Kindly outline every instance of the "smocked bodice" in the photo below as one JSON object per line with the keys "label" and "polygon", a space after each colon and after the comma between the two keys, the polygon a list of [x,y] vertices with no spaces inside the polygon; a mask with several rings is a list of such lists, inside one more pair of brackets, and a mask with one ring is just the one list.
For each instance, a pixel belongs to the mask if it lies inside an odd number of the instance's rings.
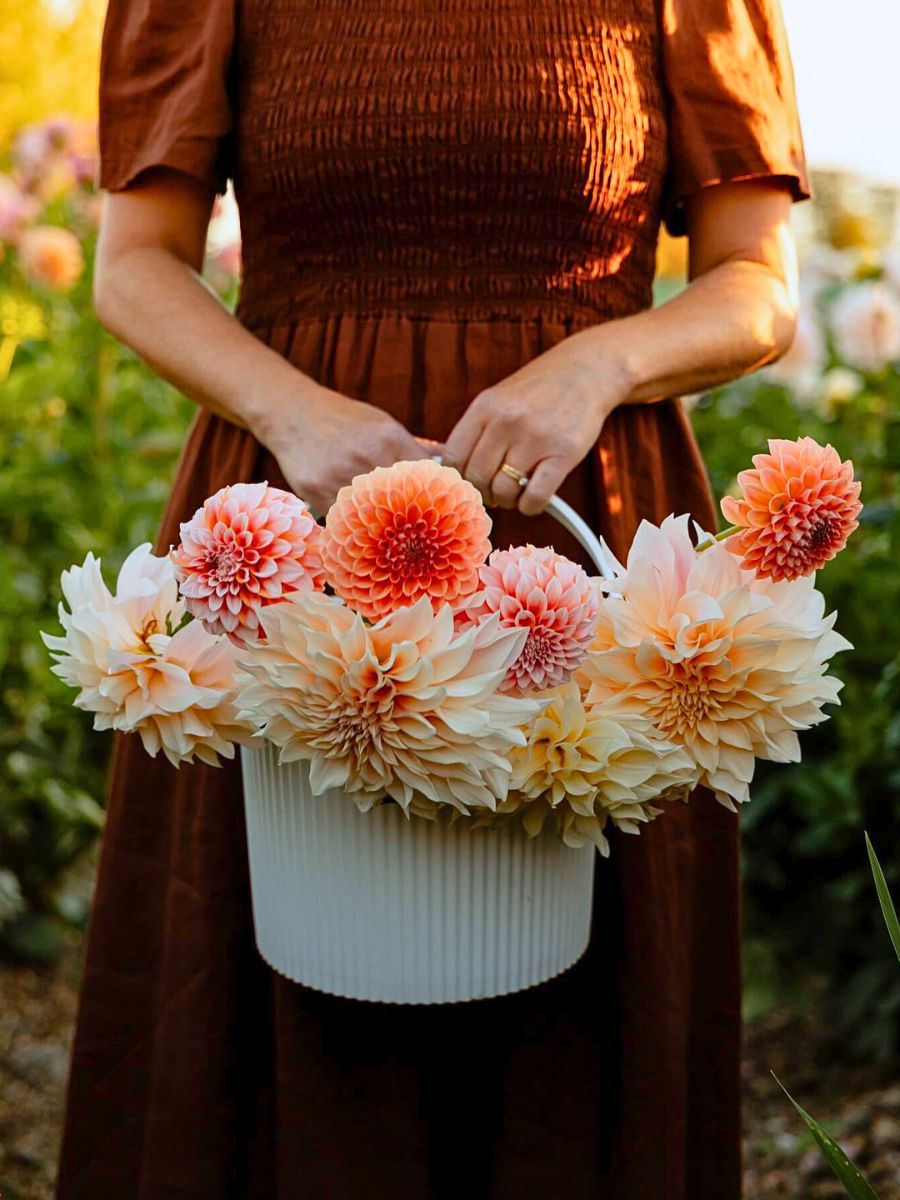
{"label": "smocked bodice", "polygon": [[390,312],[476,318],[546,316],[589,323],[649,304],[667,140],[658,62],[659,36],[654,0],[367,0],[242,0],[237,41],[238,103],[234,172],[244,238],[243,316],[251,323],[351,311],[363,314]]}

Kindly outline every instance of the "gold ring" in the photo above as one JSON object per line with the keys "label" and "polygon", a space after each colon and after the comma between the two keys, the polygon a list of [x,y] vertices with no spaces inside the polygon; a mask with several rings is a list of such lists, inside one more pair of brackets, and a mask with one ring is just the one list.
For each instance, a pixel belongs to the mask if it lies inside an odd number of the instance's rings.
{"label": "gold ring", "polygon": [[526,487],[529,482],[529,477],[508,462],[503,462],[499,470],[517,481],[521,488]]}

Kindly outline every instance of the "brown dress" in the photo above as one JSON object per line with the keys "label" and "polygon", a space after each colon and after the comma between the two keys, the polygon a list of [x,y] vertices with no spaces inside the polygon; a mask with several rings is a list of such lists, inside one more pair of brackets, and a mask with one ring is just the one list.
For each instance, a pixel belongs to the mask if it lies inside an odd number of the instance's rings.
{"label": "brown dress", "polygon": [[[219,189],[233,176],[242,216],[245,271],[238,318],[259,337],[324,385],[391,411],[415,433],[444,440],[472,397],[577,329],[649,306],[659,220],[683,233],[682,200],[695,189],[727,178],[780,177],[798,200],[810,193],[778,0],[111,0],[103,45],[100,184],[120,190],[153,164],[179,168]],[[72,1066],[57,1200],[734,1200],[740,1195],[738,826],[704,791],[635,837],[615,837],[611,860],[597,862],[595,922],[588,954],[560,978],[510,997],[446,1006],[393,1006],[335,998],[279,978],[254,950],[239,769],[173,769],[128,735],[117,740]],[[619,407],[563,493],[623,554],[639,520],[688,510],[709,528],[716,520],[705,471],[678,399]],[[246,432],[201,410],[192,426],[158,539],[159,552],[178,540],[178,524],[224,483],[264,478],[285,486],[276,464]],[[550,519],[497,515],[494,544],[526,539],[578,553]]]}

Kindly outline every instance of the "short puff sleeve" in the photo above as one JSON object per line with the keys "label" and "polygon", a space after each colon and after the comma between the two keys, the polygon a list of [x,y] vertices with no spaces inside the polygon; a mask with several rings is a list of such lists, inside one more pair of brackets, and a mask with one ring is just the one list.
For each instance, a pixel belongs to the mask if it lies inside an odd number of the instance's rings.
{"label": "short puff sleeve", "polygon": [[779,0],[661,0],[663,79],[668,93],[669,161],[662,215],[666,228],[673,236],[686,233],[684,201],[700,188],[715,183],[757,178],[776,178],[787,184],[795,202],[812,196],[796,100],[793,68]]}
{"label": "short puff sleeve", "polygon": [[233,119],[231,80],[234,33],[234,0],[109,0],[101,45],[99,100],[99,163],[96,183],[109,191],[127,188],[145,168],[164,165],[185,172],[222,194],[232,173]]}

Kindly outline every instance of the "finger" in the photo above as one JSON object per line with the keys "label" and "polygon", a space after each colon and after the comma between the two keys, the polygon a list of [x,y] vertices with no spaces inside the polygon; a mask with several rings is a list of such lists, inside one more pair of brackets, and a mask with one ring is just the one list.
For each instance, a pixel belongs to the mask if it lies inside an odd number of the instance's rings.
{"label": "finger", "polygon": [[499,470],[492,479],[489,490],[489,505],[509,509],[516,509],[523,489],[519,483],[509,475]]}
{"label": "finger", "polygon": [[572,464],[566,459],[559,457],[551,457],[542,460],[530,473],[530,481],[519,497],[518,508],[525,515],[536,515],[544,510],[549,499],[559,488],[571,469]]}
{"label": "finger", "polygon": [[415,440],[426,452],[429,457],[440,460],[442,464],[446,464],[446,452],[445,443],[424,436],[416,435]]}
{"label": "finger", "polygon": [[486,419],[482,411],[474,405],[470,405],[451,432],[446,442],[444,460],[445,464],[455,467],[464,477],[468,477],[467,470],[470,458],[482,434]]}
{"label": "finger", "polygon": [[507,443],[505,439],[500,440],[496,428],[489,427],[485,428],[469,458],[464,475],[481,493],[488,505],[493,502],[491,487],[493,481],[506,457]]}
{"label": "finger", "polygon": [[413,439],[413,446],[405,456],[407,460],[428,459],[433,459],[436,452],[434,448],[430,445],[424,445],[417,439]]}
{"label": "finger", "polygon": [[391,465],[396,462],[419,460],[433,457],[434,452],[429,445],[425,444],[414,436],[401,425],[397,423],[395,428],[390,431],[385,449],[388,461],[383,465]]}
{"label": "finger", "polygon": [[538,460],[535,452],[520,444],[509,447],[504,458],[490,484],[491,503],[504,508],[516,508],[523,491],[523,484],[502,469],[504,464],[512,466],[522,475],[529,477],[532,469]]}

